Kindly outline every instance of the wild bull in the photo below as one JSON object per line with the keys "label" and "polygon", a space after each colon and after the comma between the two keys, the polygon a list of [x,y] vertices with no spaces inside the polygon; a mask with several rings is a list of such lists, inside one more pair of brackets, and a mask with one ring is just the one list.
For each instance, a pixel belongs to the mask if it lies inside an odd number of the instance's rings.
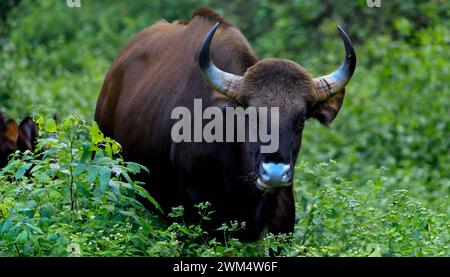
{"label": "wild bull", "polygon": [[[293,61],[280,59],[259,60],[241,32],[212,10],[203,8],[194,12],[191,20],[171,23],[160,21],[137,34],[118,56],[107,74],[97,103],[95,119],[104,133],[118,141],[123,146],[123,154],[126,159],[141,163],[149,168],[150,174],[145,179],[147,188],[166,212],[173,206],[183,205],[188,217],[195,214],[193,207],[196,203],[210,201],[215,211],[212,225],[231,220],[246,221],[246,229],[240,233],[240,238],[247,240],[256,240],[266,231],[276,234],[293,232],[295,218],[295,209],[292,183],[295,165],[300,147],[303,127],[306,120],[313,118],[328,126],[335,118],[343,103],[345,86],[353,75],[356,63],[356,55],[350,40],[342,28],[337,27],[344,43],[346,55],[343,64],[334,72],[328,75],[314,78],[302,67]],[[204,142],[175,142],[170,132],[176,122],[171,116],[175,107],[185,107],[194,114],[194,99],[202,100],[202,109],[215,106],[225,113],[226,107],[277,107],[279,111],[279,145],[277,151],[265,154],[260,151],[263,142],[226,142],[222,141]],[[250,126],[247,121],[245,128]]]}
{"label": "wild bull", "polygon": [[13,153],[18,150],[23,151],[30,150],[34,149],[36,145],[36,141],[38,134],[38,128],[35,122],[29,117],[25,118],[18,127],[16,122],[12,119],[5,120],[5,119],[0,111],[0,168],[4,167],[8,162],[8,157]]}

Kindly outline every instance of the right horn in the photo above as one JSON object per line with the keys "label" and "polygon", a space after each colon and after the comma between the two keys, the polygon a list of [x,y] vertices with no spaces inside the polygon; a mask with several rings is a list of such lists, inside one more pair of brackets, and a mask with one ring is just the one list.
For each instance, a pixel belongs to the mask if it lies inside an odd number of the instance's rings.
{"label": "right horn", "polygon": [[348,36],[342,28],[338,24],[337,28],[339,32],[344,43],[346,55],[344,61],[338,69],[332,73],[327,75],[314,78],[315,89],[317,93],[316,97],[317,101],[323,101],[333,96],[340,91],[345,88],[346,85],[350,80],[355,70],[356,64],[356,55],[351,41]]}

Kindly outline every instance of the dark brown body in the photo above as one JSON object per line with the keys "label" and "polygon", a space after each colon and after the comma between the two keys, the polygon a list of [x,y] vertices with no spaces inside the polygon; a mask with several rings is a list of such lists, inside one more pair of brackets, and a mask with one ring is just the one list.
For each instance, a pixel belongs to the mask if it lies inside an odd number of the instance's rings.
{"label": "dark brown body", "polygon": [[[259,165],[283,164],[292,168],[296,161],[301,144],[301,136],[305,119],[315,118],[327,126],[332,122],[341,107],[344,96],[344,86],[353,73],[356,60],[351,42],[343,30],[346,46],[346,62],[332,75],[313,79],[309,73],[295,62],[275,59],[259,61],[240,32],[212,10],[200,8],[189,22],[159,22],[137,34],[115,60],[105,79],[97,105],[95,119],[104,133],[118,141],[122,146],[125,159],[143,164],[149,168],[150,175],[141,176],[147,188],[167,213],[173,206],[184,205],[188,218],[195,218],[194,204],[209,201],[215,211],[211,227],[218,226],[231,220],[246,221],[246,229],[239,234],[242,239],[256,240],[266,231],[276,234],[292,232],[294,227],[295,209],[292,183],[272,190],[265,190],[255,185],[262,175]],[[187,107],[193,115],[194,99],[202,99],[203,108],[214,106],[223,109],[231,106],[250,107],[280,107],[280,135],[279,148],[274,154],[261,154],[257,143],[174,143],[171,138],[171,128],[176,121],[170,118],[174,107]],[[237,76],[232,80],[240,80],[233,94],[220,90],[224,87],[212,87],[202,74],[209,65],[207,56],[198,54],[198,49],[206,35],[216,21],[220,23],[208,52],[214,64],[224,72]],[[215,71],[219,77],[224,75]]]}
{"label": "dark brown body", "polygon": [[[253,166],[247,164],[243,149],[244,145],[236,143],[183,143],[175,144],[171,139],[170,133],[173,122],[170,118],[171,110],[177,106],[192,107],[194,98],[202,98],[204,108],[211,105],[226,107],[235,103],[212,91],[202,77],[195,58],[197,49],[205,34],[217,18],[211,20],[197,15],[187,25],[175,23],[158,23],[140,32],[121,53],[108,73],[98,101],[95,118],[103,132],[116,140],[122,145],[126,159],[142,163],[150,169],[150,178],[146,179],[148,189],[165,209],[182,204],[189,214],[192,210],[192,204],[207,201],[211,202],[216,212],[213,217],[218,224],[233,219],[246,222],[247,231],[242,234],[243,238],[257,239],[264,228],[275,233],[292,231],[295,217],[292,187],[284,189],[277,194],[269,194],[259,191],[254,185],[252,176]],[[225,28],[219,29],[211,49],[211,54],[218,66],[229,72],[242,75],[251,66],[258,61],[245,39],[238,30],[222,21]],[[216,98],[210,96],[216,94]]]}

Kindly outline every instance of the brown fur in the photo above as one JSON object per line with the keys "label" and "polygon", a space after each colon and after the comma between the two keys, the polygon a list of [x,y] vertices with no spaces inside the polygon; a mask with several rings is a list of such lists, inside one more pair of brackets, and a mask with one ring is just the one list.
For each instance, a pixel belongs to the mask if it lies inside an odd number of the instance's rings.
{"label": "brown fur", "polygon": [[23,120],[19,127],[13,119],[6,120],[0,111],[0,168],[6,165],[8,161],[8,157],[13,153],[18,150],[23,151],[30,150],[34,149],[38,133],[38,129],[37,125],[33,122],[31,118],[27,118]]}
{"label": "brown fur", "polygon": [[251,67],[247,70],[238,95],[238,102],[248,102],[248,99],[252,99],[250,106],[261,107],[280,107],[280,111],[282,116],[298,111],[298,107],[303,107],[310,106],[314,101],[312,76],[307,71],[297,64],[288,60],[271,59],[262,61]]}
{"label": "brown fur", "polygon": [[209,8],[205,7],[203,7],[196,10],[192,13],[192,18],[194,18],[197,16],[204,18],[212,22],[217,22],[224,28],[232,27],[232,26],[224,17],[213,10]]}

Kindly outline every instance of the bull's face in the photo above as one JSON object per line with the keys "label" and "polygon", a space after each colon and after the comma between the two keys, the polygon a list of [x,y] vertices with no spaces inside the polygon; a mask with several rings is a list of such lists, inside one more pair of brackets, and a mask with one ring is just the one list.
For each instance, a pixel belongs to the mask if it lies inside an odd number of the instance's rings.
{"label": "bull's face", "polygon": [[[261,153],[261,143],[248,143],[247,147],[254,166],[253,172],[257,173],[257,186],[262,189],[272,189],[291,185],[296,157],[300,148],[302,131],[308,112],[314,101],[314,90],[313,77],[299,65],[291,61],[283,60],[266,60],[258,63],[248,69],[240,84],[239,91],[236,97],[237,102],[246,107],[265,107],[269,110],[278,107],[279,114],[277,150],[270,153]],[[265,128],[270,128],[271,124],[267,124]]]}
{"label": "bull's face", "polygon": [[19,127],[14,120],[10,119],[5,121],[0,112],[0,168],[5,166],[8,162],[8,157],[13,153],[18,150],[24,151],[27,150],[31,150],[35,147],[35,143],[38,133],[38,127],[31,118],[27,118],[23,120]]}
{"label": "bull's face", "polygon": [[338,28],[344,41],[346,52],[345,60],[339,69],[329,75],[313,78],[308,72],[295,62],[284,60],[265,60],[257,63],[246,71],[245,76],[239,76],[222,71],[213,64],[209,57],[209,46],[217,26],[216,24],[208,34],[200,47],[199,64],[205,78],[214,89],[234,99],[244,107],[265,107],[269,109],[276,107],[279,111],[279,122],[278,126],[279,140],[278,149],[272,153],[261,153],[260,143],[249,143],[245,144],[253,166],[250,170],[257,173],[256,186],[262,190],[275,192],[278,188],[292,185],[294,166],[300,147],[303,127],[307,119],[313,117],[327,125],[334,119],[342,104],[344,95],[344,89],[353,74],[356,63],[356,56],[352,45],[348,37],[342,29]]}

